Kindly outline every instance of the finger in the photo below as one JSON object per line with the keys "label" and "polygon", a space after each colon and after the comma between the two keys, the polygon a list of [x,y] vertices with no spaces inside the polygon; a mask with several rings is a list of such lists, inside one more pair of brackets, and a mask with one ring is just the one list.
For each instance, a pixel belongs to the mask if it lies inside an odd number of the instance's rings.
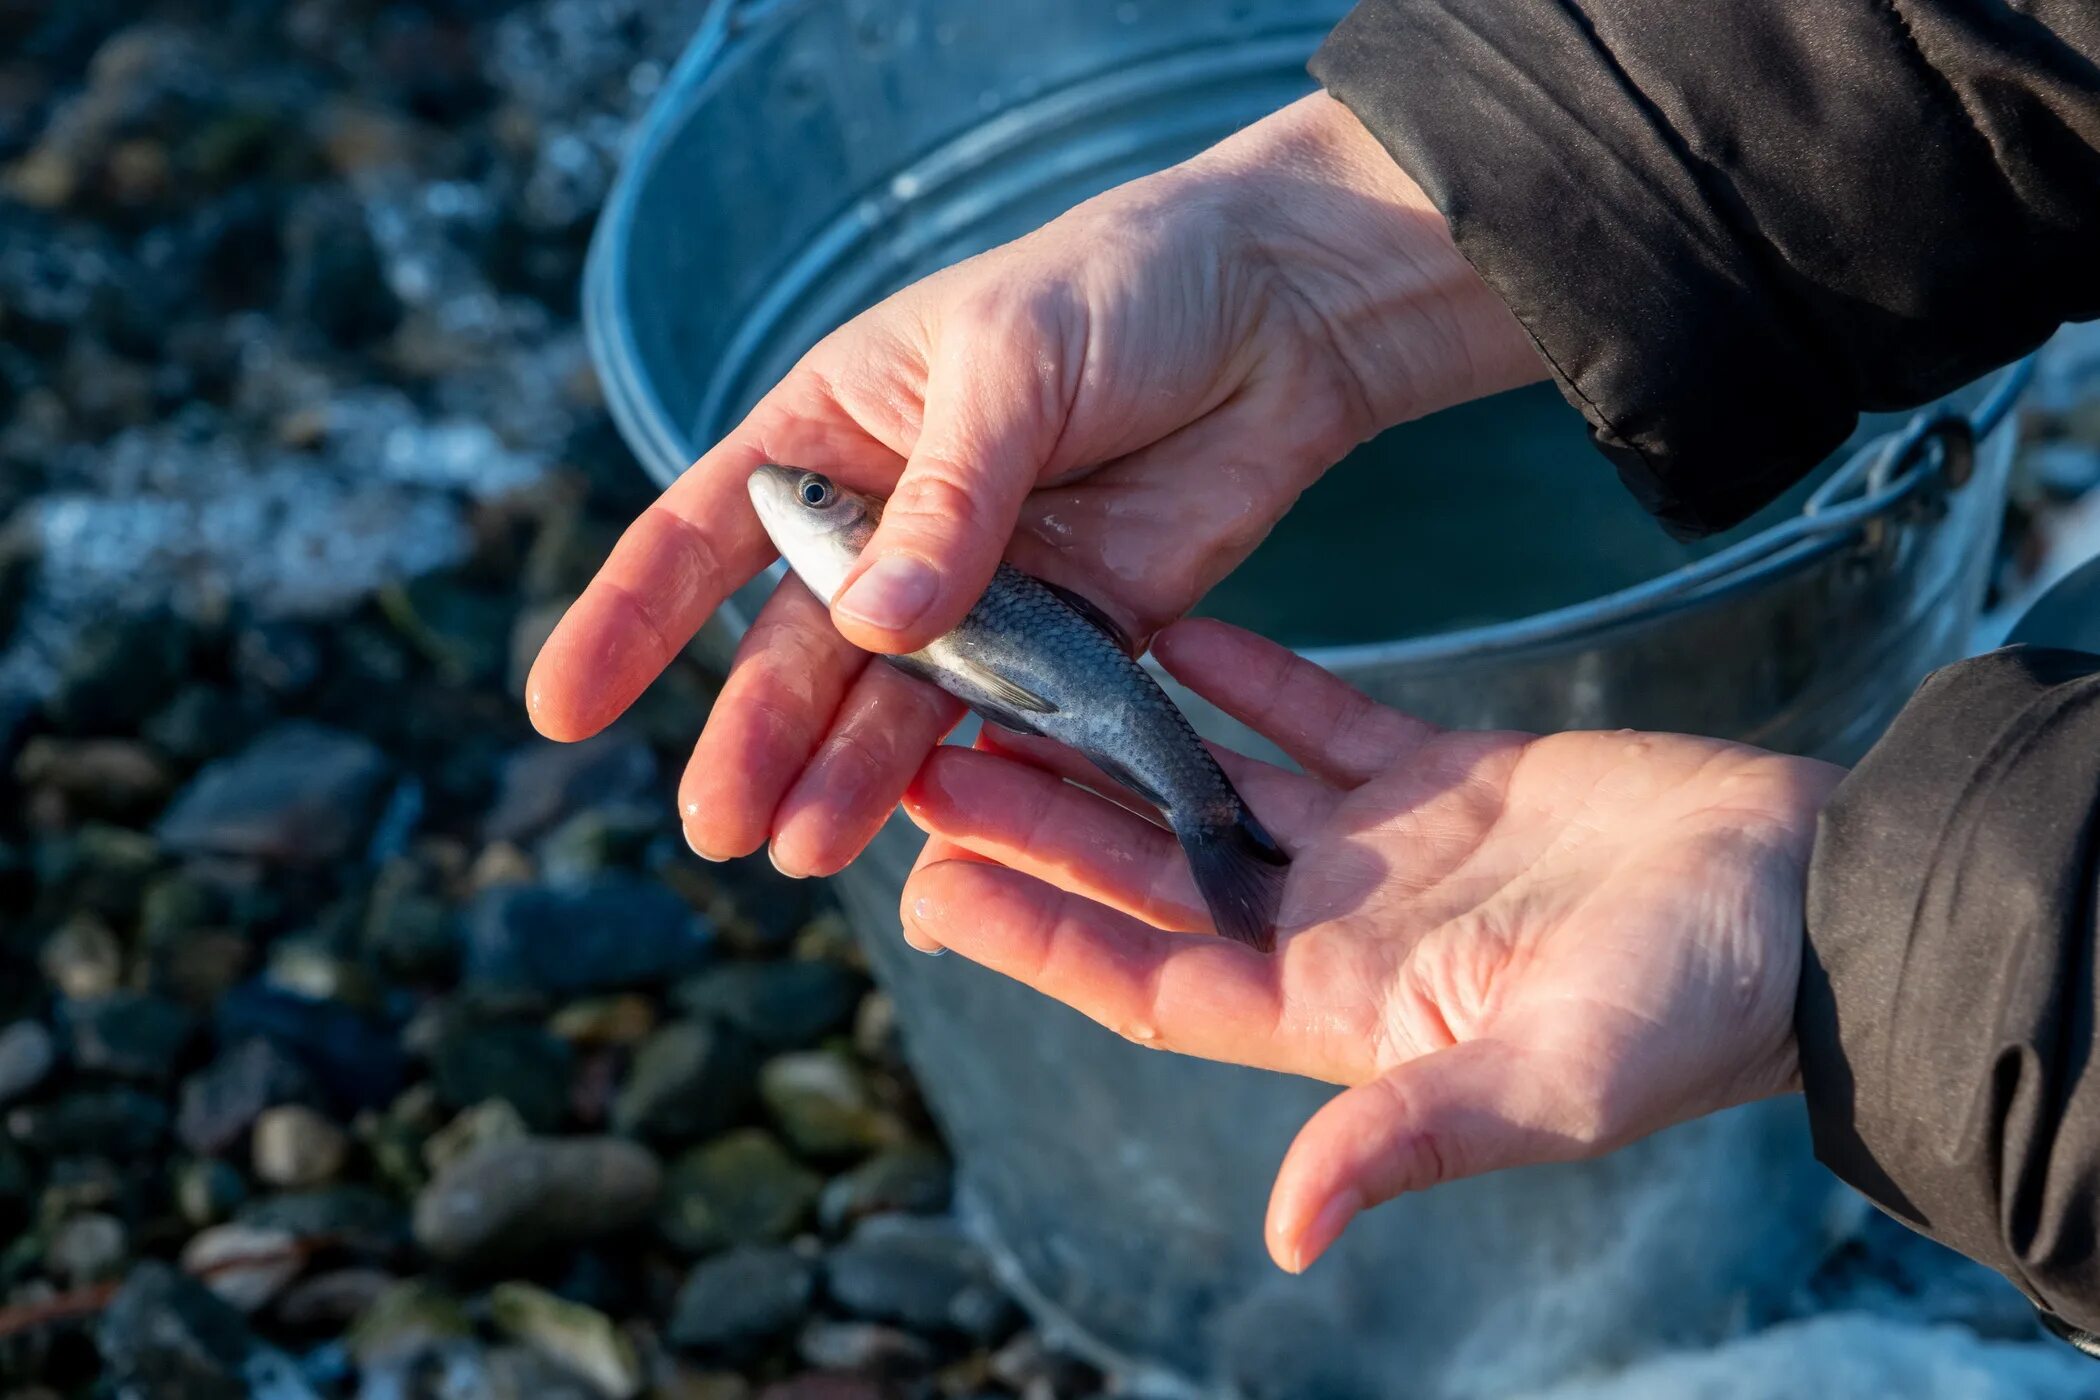
{"label": "finger", "polygon": [[1191,619],[1166,628],[1154,641],[1153,653],[1175,678],[1276,744],[1307,770],[1345,787],[1361,784],[1441,732],[1439,727],[1378,704],[1330,673],[1281,646],[1246,631],[1213,620]]}
{"label": "finger", "polygon": [[895,454],[857,428],[830,397],[823,378],[797,368],[760,402],[731,434],[697,460],[624,532],[604,564],[544,643],[527,679],[527,713],[538,731],[555,740],[581,740],[610,723],[645,689],[725,599],[774,559],[775,552],[749,505],[746,480],[763,461],[818,462],[850,474],[872,472],[897,461]]}
{"label": "finger", "polygon": [[1141,817],[1042,770],[985,753],[950,747],[928,757],[904,797],[907,813],[922,828],[979,855],[1162,928],[1185,932],[1212,932],[1212,925],[1174,836]]}
{"label": "finger", "polygon": [[984,965],[1063,1002],[1136,1043],[1224,1061],[1301,1073],[1321,1074],[1328,1067],[1307,1062],[1305,1045],[1278,1039],[1280,958],[1270,958],[1226,939],[1168,932],[999,866],[956,859],[922,865],[908,883],[903,908],[906,926]]}
{"label": "finger", "polygon": [[904,940],[917,951],[936,956],[947,953],[947,949],[922,930],[915,927],[912,920],[901,911],[911,903],[910,889],[912,880],[922,868],[951,861],[967,863],[992,864],[989,860],[937,835],[929,835],[914,862],[912,872],[907,876],[906,891],[900,903],[900,920]]}
{"label": "finger", "polygon": [[899,803],[916,770],[964,714],[962,704],[935,688],[882,663],[864,666],[831,723],[830,731],[776,809],[770,846],[774,866],[794,876],[827,876],[845,867],[872,840]]}
{"label": "finger", "polygon": [[831,603],[840,632],[870,651],[914,651],[955,627],[988,584],[1014,530],[1022,503],[1056,442],[1067,403],[1060,369],[1025,325],[1003,325],[989,315],[978,320],[991,329],[981,335],[951,327],[944,338],[943,358],[931,366],[920,431],[879,523],[853,572]]}
{"label": "finger", "polygon": [[838,635],[822,605],[798,581],[788,577],[767,601],[742,643],[681,779],[678,799],[688,845],[704,857],[717,860],[749,854],[765,844],[780,800],[794,783],[831,722],[843,696],[869,658]]}
{"label": "finger", "polygon": [[1286,1155],[1272,1193],[1266,1230],[1271,1255],[1284,1270],[1300,1272],[1323,1253],[1361,1211],[1407,1193],[1509,1167],[1573,1159],[1588,1154],[1593,1137],[1578,1120],[1567,1096],[1555,1094],[1549,1077],[1536,1072],[1521,1052],[1502,1042],[1482,1039],[1442,1050],[1407,1062],[1330,1100],[1302,1129]]}

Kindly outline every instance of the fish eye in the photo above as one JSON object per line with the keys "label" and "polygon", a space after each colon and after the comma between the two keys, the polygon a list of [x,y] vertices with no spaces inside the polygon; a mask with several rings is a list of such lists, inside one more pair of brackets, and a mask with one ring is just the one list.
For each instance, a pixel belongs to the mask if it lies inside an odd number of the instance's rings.
{"label": "fish eye", "polygon": [[803,477],[797,488],[799,498],[804,505],[813,509],[820,509],[831,503],[835,496],[835,490],[828,480],[818,474],[810,474]]}

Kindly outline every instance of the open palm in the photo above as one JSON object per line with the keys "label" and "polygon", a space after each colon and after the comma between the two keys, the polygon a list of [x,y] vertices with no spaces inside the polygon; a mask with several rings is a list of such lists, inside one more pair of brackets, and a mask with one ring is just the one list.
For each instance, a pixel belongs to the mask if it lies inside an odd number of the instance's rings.
{"label": "open palm", "polygon": [[1720,741],[1631,732],[1550,735],[1445,731],[1377,705],[1290,652],[1223,624],[1187,621],[1160,635],[1157,656],[1184,683],[1278,744],[1304,773],[1221,754],[1252,808],[1293,855],[1273,958],[1215,939],[1172,836],[1134,811],[1062,780],[1105,786],[1075,759],[1029,740],[991,739],[992,753],[943,750],[921,771],[906,806],[933,836],[904,894],[906,929],[1026,982],[1144,1044],[1352,1085],[1308,1123],[1281,1170],[1269,1218],[1270,1248],[1284,1267],[1301,1268],[1328,1246],[1358,1210],[1406,1191],[1509,1166],[1596,1154],[1684,1119],[1790,1088],[1804,873],[1816,813],[1840,770]]}
{"label": "open palm", "polygon": [[[838,598],[818,600],[792,581],[776,591],[749,631],[685,773],[679,798],[688,842],[715,859],[767,849],[789,874],[831,874],[853,858],[890,813],[914,770],[961,712],[951,699],[867,658],[917,649],[959,623],[1003,558],[1087,594],[1137,640],[1184,612],[1252,549],[1307,485],[1365,435],[1395,420],[1537,376],[1538,364],[1512,320],[1452,249],[1442,221],[1340,105],[1318,96],[1296,104],[1188,163],[1110,191],[1028,236],[912,285],[829,335],[637,521],[546,644],[526,687],[541,732],[568,741],[595,733],[628,706],[722,602],[775,556],[745,496],[748,473],[765,461],[817,468],[889,501],[879,529]],[[1374,306],[1356,299],[1367,280],[1383,289]]]}

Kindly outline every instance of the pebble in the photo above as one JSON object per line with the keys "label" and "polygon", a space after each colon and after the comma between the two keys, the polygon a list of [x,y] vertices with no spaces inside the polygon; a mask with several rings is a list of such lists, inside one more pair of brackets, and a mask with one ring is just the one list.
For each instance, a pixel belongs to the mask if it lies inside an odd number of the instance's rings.
{"label": "pebble", "polygon": [[866,985],[862,977],[833,963],[791,961],[775,963],[733,963],[701,973],[680,983],[671,993],[670,1002],[687,1015],[713,1017],[732,1025],[769,1052],[806,1047],[842,1027],[854,1014]]}
{"label": "pebble", "polygon": [[214,1156],[235,1150],[261,1113],[273,1106],[306,1102],[317,1092],[311,1076],[299,1062],[266,1039],[241,1040],[222,1050],[218,1057],[183,1083],[176,1123],[176,1134],[186,1148],[201,1155]]}
{"label": "pebble", "polygon": [[416,1240],[440,1261],[481,1266],[529,1258],[549,1248],[603,1238],[647,1220],[662,1184],[662,1172],[653,1154],[624,1138],[551,1138],[487,1145],[449,1165],[418,1195],[413,1213]]}
{"label": "pebble", "polygon": [[245,857],[290,865],[320,865],[343,857],[358,848],[373,828],[392,768],[378,748],[363,737],[306,721],[287,721],[268,731],[235,756],[210,763],[178,793],[156,828],[160,841],[174,851],[192,855]]}
{"label": "pebble", "polygon": [[43,1083],[56,1063],[56,1050],[53,1038],[41,1021],[23,1020],[10,1024],[0,1032],[0,1106],[4,1106],[31,1093]]}
{"label": "pebble", "polygon": [[306,1190],[280,1192],[249,1201],[236,1212],[235,1219],[245,1225],[286,1232],[335,1252],[363,1255],[375,1259],[392,1258],[409,1240],[408,1222],[402,1204],[390,1196],[363,1184],[342,1184]]}
{"label": "pebble", "polygon": [[7,1133],[23,1145],[50,1156],[93,1154],[117,1158],[145,1155],[159,1146],[168,1126],[168,1111],[158,1098],[127,1086],[73,1091],[44,1103],[18,1106],[6,1116]]}
{"label": "pebble", "polygon": [[560,998],[658,984],[690,973],[707,960],[713,940],[708,925],[674,893],[656,882],[621,876],[606,876],[575,890],[531,885],[498,886],[480,895],[466,917],[464,965],[467,982],[487,987],[521,987]]}
{"label": "pebble", "polygon": [[200,1284],[165,1263],[150,1261],[135,1266],[95,1327],[95,1339],[105,1367],[101,1382],[112,1396],[159,1400],[236,1400],[251,1393],[242,1375],[260,1346],[239,1313]]}
{"label": "pebble", "polygon": [[657,1225],[669,1244],[691,1253],[703,1253],[727,1246],[772,1243],[789,1238],[803,1225],[819,1192],[822,1179],[795,1161],[770,1134],[758,1129],[740,1129],[679,1156],[666,1172]]}
{"label": "pebble", "polygon": [[294,1329],[338,1332],[350,1325],[396,1284],[396,1278],[385,1270],[368,1267],[343,1267],[319,1273],[286,1287],[275,1308],[276,1317],[286,1326]]}
{"label": "pebble", "polygon": [[422,1148],[422,1159],[429,1172],[436,1174],[482,1147],[524,1141],[532,1132],[521,1115],[506,1099],[492,1099],[463,1110],[425,1141]]}
{"label": "pebble", "polygon": [[825,1274],[827,1293],[849,1315],[930,1333],[953,1333],[978,1342],[998,1340],[1018,1321],[1014,1306],[996,1282],[985,1259],[949,1221],[899,1215],[878,1217],[864,1222],[848,1241],[827,1256]]}
{"label": "pebble", "polygon": [[788,1248],[740,1246],[701,1261],[691,1270],[677,1294],[666,1329],[666,1339],[677,1348],[734,1361],[745,1360],[763,1351],[769,1343],[792,1330],[805,1316],[815,1289],[816,1271],[812,1262]]}
{"label": "pebble", "polygon": [[796,1353],[805,1364],[819,1370],[856,1373],[881,1378],[899,1378],[932,1368],[938,1357],[930,1343],[906,1331],[876,1323],[813,1318],[801,1330],[796,1339]]}
{"label": "pebble", "polygon": [[247,1199],[246,1183],[239,1172],[226,1162],[214,1159],[185,1161],[176,1169],[174,1195],[180,1214],[192,1227],[200,1229],[225,1220]]}
{"label": "pebble", "polygon": [[81,1069],[126,1078],[151,1081],[172,1079],[199,1028],[194,1014],[180,1004],[153,995],[117,993],[89,1000],[67,1002],[62,1017],[69,1034],[71,1059]]}
{"label": "pebble", "polygon": [[396,1035],[379,1018],[338,1002],[302,997],[253,980],[234,988],[218,1004],[216,1021],[220,1040],[229,1042],[256,1036],[269,1040],[307,1068],[329,1105],[345,1113],[384,1106],[400,1091],[407,1075],[407,1060]]}
{"label": "pebble", "polygon": [[633,1345],[603,1313],[524,1282],[498,1284],[489,1295],[489,1312],[496,1327],[509,1337],[586,1381],[609,1400],[630,1400],[642,1390],[641,1368]]}
{"label": "pebble", "polygon": [[379,1372],[473,1337],[473,1323],[460,1301],[443,1288],[427,1280],[409,1278],[383,1291],[368,1304],[347,1332],[345,1339],[355,1363],[368,1373]]}
{"label": "pebble", "polygon": [[124,1224],[112,1215],[96,1212],[78,1214],[59,1223],[53,1230],[45,1248],[45,1263],[50,1272],[69,1286],[80,1287],[119,1275],[127,1262],[129,1243]]}
{"label": "pebble", "polygon": [[614,1130],[667,1145],[691,1142],[721,1131],[739,1119],[750,1099],[754,1056],[744,1038],[712,1022],[680,1019],[658,1029],[641,1044],[611,1113]]}
{"label": "pebble", "polygon": [[151,814],[165,798],[173,783],[165,764],[144,743],[115,739],[70,740],[40,735],[25,744],[14,766],[17,779],[25,786],[38,789],[58,799],[68,820],[85,814],[120,821]]}
{"label": "pebble", "polygon": [[513,1021],[484,1022],[457,1016],[445,1023],[431,1052],[431,1072],[440,1095],[446,1103],[461,1110],[495,1098],[508,1102],[528,1126],[538,1132],[557,1128],[567,1113],[575,1057],[567,1044],[538,1025]]}
{"label": "pebble", "polygon": [[265,1109],[254,1121],[252,1133],[252,1162],[256,1176],[266,1183],[283,1188],[308,1188],[333,1180],[342,1169],[348,1152],[348,1138],[334,1123],[316,1111],[300,1104],[285,1104]]}
{"label": "pebble", "polygon": [[810,1372],[773,1383],[759,1393],[758,1400],[887,1400],[886,1387],[873,1379],[848,1373]]}
{"label": "pebble", "polygon": [[640,994],[628,993],[593,998],[571,1003],[558,1011],[547,1025],[551,1032],[574,1045],[592,1047],[630,1047],[645,1039],[657,1024],[656,1004],[649,998]]}
{"label": "pebble", "polygon": [[924,1146],[907,1146],[882,1150],[851,1170],[829,1180],[819,1200],[819,1223],[828,1234],[840,1234],[868,1216],[893,1213],[939,1215],[948,1209],[952,1193],[952,1167],[942,1154]]}
{"label": "pebble", "polygon": [[864,1073],[849,1056],[828,1049],[779,1055],[765,1064],[759,1075],[759,1093],[772,1117],[790,1143],[805,1154],[817,1157],[844,1156],[906,1141],[910,1135],[898,1121],[875,1103]]}
{"label": "pebble", "polygon": [[213,1226],[192,1237],[181,1253],[182,1268],[220,1298],[243,1313],[252,1314],[269,1304],[300,1274],[305,1262],[297,1237],[286,1231],[233,1223]]}
{"label": "pebble", "polygon": [[544,835],[573,813],[591,807],[655,801],[659,796],[654,790],[657,763],[648,746],[612,729],[576,744],[531,743],[505,758],[499,775],[497,797],[483,821],[483,839],[523,845]]}
{"label": "pebble", "polygon": [[38,960],[45,975],[70,1001],[85,1002],[113,995],[117,988],[123,971],[123,948],[107,924],[91,914],[75,913],[46,940]]}

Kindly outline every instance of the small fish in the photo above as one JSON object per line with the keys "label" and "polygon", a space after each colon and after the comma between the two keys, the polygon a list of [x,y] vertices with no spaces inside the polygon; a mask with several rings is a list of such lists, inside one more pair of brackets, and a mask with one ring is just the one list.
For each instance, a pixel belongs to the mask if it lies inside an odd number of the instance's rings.
{"label": "small fish", "polygon": [[[1161,810],[1189,858],[1196,884],[1219,932],[1263,951],[1273,948],[1275,917],[1289,858],[1255,818],[1174,702],[1130,655],[1117,630],[1090,602],[1001,563],[990,586],[958,627],[916,653],[882,658],[908,673],[932,682],[1000,726],[1065,743]],[[834,597],[880,520],[881,501],[843,489],[820,473],[766,464],[752,472],[748,490],[765,529],[791,568],[820,599]]]}

